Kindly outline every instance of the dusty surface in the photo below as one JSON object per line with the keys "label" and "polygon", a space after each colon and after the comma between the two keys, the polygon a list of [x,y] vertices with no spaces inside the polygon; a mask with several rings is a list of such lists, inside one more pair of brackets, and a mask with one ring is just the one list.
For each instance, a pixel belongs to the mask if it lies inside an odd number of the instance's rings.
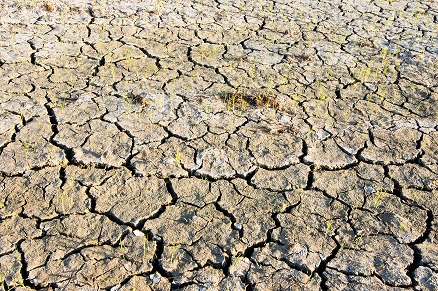
{"label": "dusty surface", "polygon": [[438,7],[436,1],[181,1],[54,1],[43,6],[40,1],[8,1],[0,5],[0,288],[10,290],[392,290],[411,289],[438,290],[438,112],[437,55]]}

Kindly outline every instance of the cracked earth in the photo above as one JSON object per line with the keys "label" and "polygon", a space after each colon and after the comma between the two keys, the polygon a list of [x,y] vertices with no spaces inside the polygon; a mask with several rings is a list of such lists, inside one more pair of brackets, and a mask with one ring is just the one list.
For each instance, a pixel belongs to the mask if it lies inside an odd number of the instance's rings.
{"label": "cracked earth", "polygon": [[65,1],[42,2],[29,0],[10,0],[0,6],[0,290],[428,290],[438,290],[438,61],[438,7],[435,1],[338,0],[334,1],[237,0]]}

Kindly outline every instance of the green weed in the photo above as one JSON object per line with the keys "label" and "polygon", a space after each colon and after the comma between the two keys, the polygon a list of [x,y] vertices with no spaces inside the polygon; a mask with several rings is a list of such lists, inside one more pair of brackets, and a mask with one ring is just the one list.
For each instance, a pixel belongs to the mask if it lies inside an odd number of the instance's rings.
{"label": "green weed", "polygon": [[382,188],[381,190],[380,188],[374,200],[374,207],[377,208],[378,208],[379,204],[380,205],[383,194]]}
{"label": "green weed", "polygon": [[178,166],[180,166],[181,160],[181,152],[178,150],[177,150],[175,155],[175,159]]}
{"label": "green weed", "polygon": [[263,107],[272,108],[277,110],[281,108],[277,97],[273,94],[272,90],[267,89],[265,92],[261,92],[257,94],[249,94],[238,92],[237,91],[232,93],[226,93],[223,98],[227,105],[227,110],[233,110],[237,109],[243,112],[250,106],[259,107]]}
{"label": "green weed", "polygon": [[36,147],[36,142],[24,141],[20,141],[23,147],[26,152],[33,151]]}
{"label": "green weed", "polygon": [[170,258],[170,262],[172,263],[174,261],[176,253],[179,248],[179,245],[174,245],[172,249],[172,250]]}
{"label": "green weed", "polygon": [[328,234],[332,226],[334,221],[331,219],[328,221],[327,220],[326,230],[326,234]]}
{"label": "green weed", "polygon": [[120,251],[121,253],[123,258],[125,258],[126,250],[125,252],[125,247],[124,247],[122,239],[120,237],[120,247],[119,245]]}
{"label": "green weed", "polygon": [[230,269],[234,268],[234,266],[239,262],[237,261],[241,260],[242,256],[240,253],[235,259],[230,266]]}
{"label": "green weed", "polygon": [[144,237],[143,251],[142,262],[145,262],[146,258],[146,255],[149,250],[149,244],[148,237],[146,234]]}

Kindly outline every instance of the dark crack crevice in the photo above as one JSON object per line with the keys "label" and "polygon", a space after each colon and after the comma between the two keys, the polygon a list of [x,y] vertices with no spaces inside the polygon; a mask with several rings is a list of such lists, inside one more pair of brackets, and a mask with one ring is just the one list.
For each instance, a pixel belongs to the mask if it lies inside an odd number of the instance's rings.
{"label": "dark crack crevice", "polygon": [[429,209],[425,209],[424,207],[417,204],[416,202],[409,199],[403,195],[403,188],[397,180],[392,177],[389,173],[389,167],[384,165],[384,171],[385,177],[389,178],[393,182],[394,186],[392,194],[398,197],[404,203],[417,207],[426,211],[427,218],[426,219],[426,226],[424,232],[413,242],[406,244],[411,248],[413,252],[413,260],[411,264],[407,268],[407,274],[411,280],[411,285],[406,287],[410,287],[417,288],[419,283],[415,280],[415,273],[416,269],[422,265],[422,253],[418,246],[427,240],[430,236],[432,229],[432,225],[434,218],[433,212]]}
{"label": "dark crack crevice", "polygon": [[22,286],[31,288],[37,290],[42,290],[43,288],[33,284],[32,280],[29,279],[29,275],[27,262],[25,258],[25,254],[23,249],[22,247],[22,243],[26,240],[24,239],[20,239],[16,244],[16,251],[18,254],[20,259],[21,267],[19,277],[20,283]]}
{"label": "dark crack crevice", "polygon": [[85,192],[87,196],[89,201],[87,206],[89,211],[92,213],[105,216],[106,217],[111,221],[117,224],[118,225],[132,227],[130,228],[136,229],[136,226],[132,223],[126,223],[110,212],[107,212],[103,213],[96,210],[96,198],[90,193],[92,186],[87,186],[85,190]]}
{"label": "dark crack crevice", "polygon": [[238,231],[240,239],[241,238],[242,238],[244,233],[244,229],[243,225],[238,224],[237,221],[237,220],[233,214],[222,207],[220,206],[218,202],[214,202],[213,205],[215,206],[216,210],[222,213],[225,217],[229,218],[232,224],[231,227],[234,230]]}
{"label": "dark crack crevice", "polygon": [[167,278],[172,285],[174,280],[172,273],[164,269],[161,262],[162,262],[164,250],[164,243],[162,239],[157,239],[155,240],[156,244],[156,251],[153,257],[152,264],[153,267],[151,273],[155,273],[156,272],[160,274],[163,277]]}
{"label": "dark crack crevice", "polygon": [[329,290],[327,286],[327,283],[328,279],[324,274],[330,261],[334,259],[342,247],[336,239],[334,234],[331,238],[336,244],[335,248],[333,249],[332,250],[330,254],[326,259],[322,260],[321,261],[314,271],[314,273],[316,273],[320,276],[321,280],[321,282],[320,286],[323,291]]}
{"label": "dark crack crevice", "polygon": [[55,136],[59,133],[58,126],[58,122],[55,113],[53,109],[50,105],[50,102],[52,102],[49,97],[46,97],[46,98],[48,102],[44,105],[47,111],[48,116],[51,124],[52,134],[49,139],[49,142],[55,146],[63,150],[65,154],[67,160],[69,164],[74,164],[73,159],[74,161],[74,156],[73,149],[70,148],[62,144],[55,140]]}
{"label": "dark crack crevice", "polygon": [[423,259],[421,250],[416,246],[423,243],[430,237],[432,229],[432,225],[434,218],[434,216],[431,210],[427,211],[426,227],[424,232],[413,242],[407,245],[414,251],[413,257],[413,261],[407,268],[407,274],[411,280],[413,286],[409,286],[417,289],[419,284],[415,278],[415,272],[423,263]]}

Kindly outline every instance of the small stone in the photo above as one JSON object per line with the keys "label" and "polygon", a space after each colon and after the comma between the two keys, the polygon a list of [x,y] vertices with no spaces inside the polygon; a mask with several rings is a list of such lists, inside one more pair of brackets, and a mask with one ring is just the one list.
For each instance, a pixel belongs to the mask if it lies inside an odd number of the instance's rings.
{"label": "small stone", "polygon": [[140,237],[145,236],[145,234],[139,230],[134,230],[133,233],[135,236],[142,236]]}

